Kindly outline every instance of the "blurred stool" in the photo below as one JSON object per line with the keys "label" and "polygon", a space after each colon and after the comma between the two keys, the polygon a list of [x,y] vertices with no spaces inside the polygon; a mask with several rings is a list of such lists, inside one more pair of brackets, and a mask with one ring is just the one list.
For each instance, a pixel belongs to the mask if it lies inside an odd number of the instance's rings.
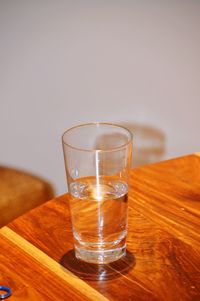
{"label": "blurred stool", "polygon": [[52,186],[48,183],[42,179],[28,173],[18,170],[0,166],[0,227],[5,225],[17,217],[37,206],[51,199],[54,195]]}

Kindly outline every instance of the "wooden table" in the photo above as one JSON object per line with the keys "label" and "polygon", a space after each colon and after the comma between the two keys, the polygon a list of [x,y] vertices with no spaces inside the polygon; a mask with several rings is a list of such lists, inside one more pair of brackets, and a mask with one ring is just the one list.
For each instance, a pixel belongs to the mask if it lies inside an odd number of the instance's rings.
{"label": "wooden table", "polygon": [[9,300],[96,300],[121,300],[125,301],[132,300],[200,300],[200,210],[200,156],[196,154],[140,168],[132,171],[129,196],[129,232],[127,242],[127,256],[119,261],[106,265],[99,265],[89,264],[79,261],[74,257],[72,236],[68,208],[68,194],[52,200],[22,216],[0,230],[1,251],[0,256],[0,284],[10,286],[13,293]]}

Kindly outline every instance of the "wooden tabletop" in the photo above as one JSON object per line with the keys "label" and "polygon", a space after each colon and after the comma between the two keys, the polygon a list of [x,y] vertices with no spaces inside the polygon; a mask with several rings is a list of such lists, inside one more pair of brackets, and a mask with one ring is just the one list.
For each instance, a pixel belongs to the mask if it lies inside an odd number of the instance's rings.
{"label": "wooden tabletop", "polygon": [[68,208],[68,194],[52,200],[22,216],[0,230],[0,241],[1,245],[0,260],[0,285],[6,285],[11,287],[13,293],[9,300],[63,300],[112,300],[116,301],[121,300],[125,301],[138,300],[200,300],[200,183],[200,156],[196,154],[147,166],[133,170],[131,174],[129,197],[129,229],[127,241],[127,256],[118,261],[107,265],[97,265],[85,263],[77,260],[74,255],[72,234]]}

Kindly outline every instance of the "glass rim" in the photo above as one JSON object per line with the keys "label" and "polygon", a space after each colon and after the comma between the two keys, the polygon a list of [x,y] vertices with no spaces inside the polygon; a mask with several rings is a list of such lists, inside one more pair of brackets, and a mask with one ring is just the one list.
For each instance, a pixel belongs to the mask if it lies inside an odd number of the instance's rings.
{"label": "glass rim", "polygon": [[[69,128],[70,129],[65,130],[63,134],[62,135],[62,139],[63,145],[65,145],[75,150],[87,152],[108,152],[117,151],[124,148],[130,144],[133,140],[133,134],[129,129],[124,126],[118,124],[105,122],[88,122],[90,123],[85,123],[79,124]],[[88,126],[90,125],[104,125],[117,127],[125,130],[128,132],[130,137],[127,142],[121,145],[122,146],[115,147],[108,149],[104,150],[98,149],[89,149],[77,147],[65,142],[64,139],[64,135],[74,129],[79,128],[84,126]]]}

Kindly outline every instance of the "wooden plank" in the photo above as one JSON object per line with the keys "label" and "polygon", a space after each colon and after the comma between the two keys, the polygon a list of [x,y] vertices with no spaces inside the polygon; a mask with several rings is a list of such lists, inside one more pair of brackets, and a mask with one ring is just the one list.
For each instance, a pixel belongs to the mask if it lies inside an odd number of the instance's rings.
{"label": "wooden plank", "polygon": [[65,281],[56,275],[43,265],[37,261],[25,252],[17,245],[0,233],[0,242],[1,246],[0,261],[0,284],[7,286],[11,288],[12,294],[9,300],[12,301],[22,301],[26,300],[30,301],[41,300],[39,301],[53,300],[57,300],[61,301],[66,300],[88,300],[88,298],[82,294],[79,290],[67,285]]}
{"label": "wooden plank", "polygon": [[83,281],[74,275],[58,263],[43,252],[27,241],[19,235],[7,227],[3,227],[0,231],[0,234],[9,240],[19,248],[25,252],[32,258],[36,260],[39,264],[55,274],[60,279],[64,280],[68,284],[76,290],[81,293],[82,297],[86,296],[88,300],[93,300],[108,301],[105,297],[95,290]]}
{"label": "wooden plank", "polygon": [[59,262],[74,274],[75,274],[101,293],[110,300],[131,300],[137,298],[137,300],[156,300],[151,290],[135,277],[127,277],[129,270],[133,268],[135,264],[135,257],[129,252],[126,258],[116,263],[104,266],[89,264],[79,261],[74,257],[72,236],[70,227],[69,214],[66,205],[66,195],[64,198],[60,198],[57,201],[49,202],[43,206],[39,207],[23,217],[20,218],[21,223],[9,225],[17,232],[21,232],[22,236],[32,243],[38,248],[42,250],[55,260]]}
{"label": "wooden plank", "polygon": [[68,195],[55,199],[19,218],[9,225],[11,228],[62,265],[82,279],[110,300],[200,300],[200,290],[199,217],[200,183],[200,159],[195,155],[168,161],[134,170],[131,175],[129,198],[129,232],[127,242],[128,254],[124,259],[106,266],[96,266],[81,262],[74,257],[70,218],[68,208]]}
{"label": "wooden plank", "polygon": [[140,169],[132,173],[131,181],[130,206],[136,209],[152,220],[163,229],[180,239],[191,245],[200,248],[200,159],[194,155],[173,160],[167,161]]}
{"label": "wooden plank", "polygon": [[[127,246],[129,252],[127,257],[120,261],[98,269],[92,265],[75,260],[72,250],[73,246],[72,239],[65,230],[70,226],[66,208],[66,196],[37,209],[37,214],[26,219],[25,223],[21,223],[21,229],[24,229],[23,236],[25,236],[41,249],[45,249],[51,257],[62,264],[102,293],[110,300],[135,300],[165,300],[166,296],[170,300],[185,300],[193,300],[199,293],[199,283],[198,279],[199,271],[199,253],[189,246],[180,240],[159,228],[142,214],[131,208],[129,214],[129,227],[134,230],[129,232]],[[41,218],[49,212],[53,212],[56,216],[51,222]],[[187,269],[191,261],[192,257],[192,270],[193,280],[187,272]],[[175,283],[179,283],[179,290],[169,290],[169,286],[173,288]],[[29,235],[24,228],[25,224],[29,231]],[[183,252],[183,254],[178,252],[179,247]],[[180,260],[179,270],[177,264]],[[61,224],[65,221],[65,227]],[[183,274],[183,279],[180,270]]]}

